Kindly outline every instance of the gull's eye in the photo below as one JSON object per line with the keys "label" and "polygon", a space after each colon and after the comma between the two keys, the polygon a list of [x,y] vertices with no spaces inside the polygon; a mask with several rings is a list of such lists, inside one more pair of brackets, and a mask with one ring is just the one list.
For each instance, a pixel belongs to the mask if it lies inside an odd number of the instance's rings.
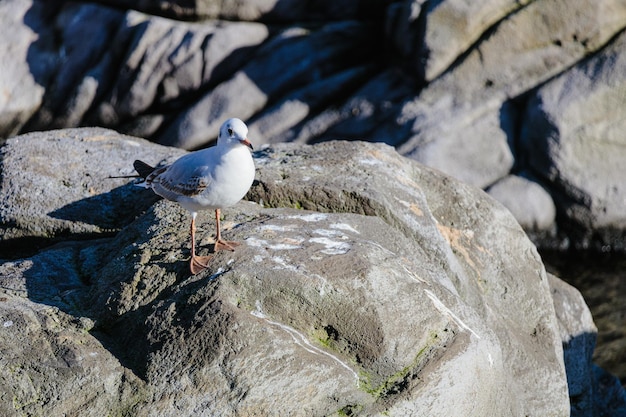
{"label": "gull's eye", "polygon": [[233,130],[231,128],[227,128],[229,129],[227,130],[229,135],[232,136],[233,134]]}

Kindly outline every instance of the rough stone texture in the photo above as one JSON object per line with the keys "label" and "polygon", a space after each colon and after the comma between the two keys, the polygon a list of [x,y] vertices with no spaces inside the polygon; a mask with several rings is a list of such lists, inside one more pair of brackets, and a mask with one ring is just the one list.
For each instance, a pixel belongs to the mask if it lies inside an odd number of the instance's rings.
{"label": "rough stone texture", "polygon": [[[129,163],[138,158],[155,164],[165,161],[165,152],[159,153],[137,138],[121,136],[115,132],[104,129],[76,130],[69,129],[49,132],[45,135],[34,133],[12,138],[0,150],[1,165],[0,170],[0,247],[4,250],[18,250],[51,239],[115,233],[148,207],[155,199],[150,192],[142,192],[127,184],[128,180],[107,178],[111,176],[135,174]],[[170,158],[181,155],[182,151],[173,149],[166,153]],[[54,153],[65,157],[51,158]]]}
{"label": "rough stone texture", "polygon": [[394,2],[389,8],[388,30],[396,48],[405,56],[412,70],[428,81],[432,81],[444,71],[491,27],[510,14],[531,1],[495,0],[484,2],[469,2],[461,0],[428,1],[422,0]]}
{"label": "rough stone texture", "polygon": [[[474,2],[452,0],[282,1],[148,1],[104,0],[93,3],[7,0],[0,2],[0,138],[34,130],[100,125],[165,144],[194,148],[210,144],[223,117],[246,118],[254,144],[287,142],[310,143],[339,139],[388,143],[404,154],[486,190],[505,204],[541,248],[624,250],[626,207],[623,185],[624,92],[622,86],[625,14],[624,0],[604,0],[593,7],[581,0],[492,1]],[[102,138],[113,133],[94,130],[67,153],[69,161],[91,151],[91,163],[50,162],[47,148],[64,147],[66,138],[83,135],[67,131],[44,137],[39,145],[29,141],[21,152],[13,144],[1,150],[4,170],[0,172],[0,253],[2,257],[35,257],[41,248],[63,240],[85,239],[44,256],[69,262],[82,245],[93,246],[92,238],[111,239],[151,205],[155,198],[121,180],[106,179],[111,174],[131,174],[128,161],[140,156],[155,164],[169,159],[175,151],[146,145],[135,149],[129,136],[115,145]],[[31,301],[52,293],[57,303],[71,291],[74,306],[83,302],[83,274],[50,267],[56,278],[46,280]],[[621,376],[622,330],[619,307],[594,313],[598,324],[613,320],[599,340],[608,348],[595,355],[612,359]],[[588,367],[600,387],[615,387],[615,380],[598,368]],[[108,151],[120,154],[112,173],[100,162]],[[619,403],[620,387],[602,393],[600,403]],[[15,175],[24,160],[39,174],[35,179]],[[348,199],[343,211],[355,211],[361,202]],[[310,204],[307,196],[292,202],[297,207]],[[103,141],[111,146],[107,152],[94,143]],[[401,228],[390,213],[381,216]]]}
{"label": "rough stone texture", "polygon": [[[617,62],[624,49],[616,36],[626,25],[626,4],[621,0],[606,0],[591,8],[584,0],[488,1],[479,2],[406,0],[326,1],[313,2],[264,0],[242,1],[148,1],[105,0],[92,3],[47,2],[42,0],[6,0],[0,6],[0,51],[2,75],[0,84],[0,137],[31,131],[84,126],[102,126],[167,145],[193,149],[211,144],[224,117],[239,117],[247,121],[258,143],[298,142],[307,144],[337,139],[382,142],[395,146],[401,153],[485,190],[511,175],[533,171],[545,184],[559,212],[549,230],[535,241],[544,247],[623,249],[624,199],[609,178],[620,178],[620,170],[608,164],[596,172],[589,157],[579,161],[567,142],[553,143],[559,149],[549,150],[547,146],[524,146],[530,125],[533,144],[553,141],[534,116],[543,112],[535,90],[556,77],[575,78],[580,61],[600,59],[608,42]],[[622,97],[615,91],[610,113],[598,113],[596,101],[584,102],[568,94],[557,104],[600,119],[587,119],[585,126],[598,124],[619,132],[619,120],[624,120]],[[535,163],[552,158],[556,152],[568,166],[580,166],[589,174],[585,181],[545,174]],[[608,65],[586,66],[596,91],[613,89],[623,75],[605,70]],[[593,154],[608,160],[616,154],[605,146],[595,148]],[[543,224],[547,217],[536,211],[538,218],[518,218],[524,224]],[[585,135],[604,138],[602,129],[585,129]],[[588,187],[611,194],[595,196]],[[499,187],[515,184],[504,180]]]}
{"label": "rough stone texture", "polygon": [[[281,33],[256,53],[255,59],[246,65],[228,80],[222,83],[182,113],[157,139],[162,144],[192,149],[205,144],[217,135],[220,125],[229,114],[237,114],[246,119],[259,112],[263,107],[292,90],[310,87],[313,83],[321,96],[328,81],[318,82],[338,74],[345,75],[347,64],[361,63],[369,51],[352,48],[357,39],[367,38],[372,32],[368,25],[352,22],[342,22],[327,25],[315,32],[302,28],[291,28]],[[332,78],[331,87],[339,81],[338,90],[346,83]],[[372,36],[370,43],[376,41]],[[337,93],[331,88],[331,93]]]}
{"label": "rough stone texture", "polygon": [[593,353],[593,362],[619,378],[623,387],[626,380],[626,281],[622,272],[626,270],[626,257],[608,253],[599,254],[592,251],[580,251],[569,253],[567,257],[557,250],[551,251],[542,251],[541,255],[548,271],[564,279],[581,292],[591,312],[598,331],[597,338],[597,346]]}
{"label": "rough stone texture", "polygon": [[[95,400],[82,405],[81,411],[95,415],[110,404],[118,404],[109,413],[141,415],[292,415],[337,415],[418,414],[427,409],[431,415],[569,415],[569,404],[562,346],[566,326],[558,324],[548,279],[535,249],[507,210],[480,191],[398,155],[390,146],[331,141],[316,146],[276,145],[256,152],[257,180],[246,201],[225,212],[225,235],[246,243],[235,252],[215,254],[211,270],[197,276],[188,276],[188,213],[173,203],[161,200],[134,218],[140,207],[130,210],[123,229],[113,236],[77,241],[71,232],[65,242],[0,264],[2,332],[20,331],[19,310],[38,311],[36,323],[56,318],[54,334],[48,327],[31,325],[41,343],[9,345],[22,373],[12,372],[14,362],[0,368],[0,383],[13,401],[2,401],[6,412],[36,413],[44,408],[73,411],[78,389],[89,391]],[[47,156],[50,166],[62,161],[83,176],[95,177],[105,165],[124,173],[137,154],[127,150],[129,138],[105,135],[103,130],[84,129],[28,135],[11,140],[4,148],[9,155],[28,141],[53,143]],[[78,183],[48,182],[41,190],[39,169],[24,158],[20,176],[33,178],[32,194],[72,195],[83,187]],[[156,160],[167,160],[180,152],[136,139],[138,154],[151,152]],[[101,156],[95,165],[88,153],[68,151],[93,137],[89,151]],[[121,197],[103,199],[103,207],[126,203]],[[19,383],[26,380],[37,381],[38,396],[32,397],[33,388]],[[210,215],[202,215],[201,230],[211,230]],[[567,307],[570,294],[564,291],[560,302]],[[30,349],[53,346],[45,355]],[[63,348],[56,348],[55,337],[63,337]],[[45,219],[49,205],[34,219]],[[76,351],[76,365],[66,357]],[[54,200],[52,204],[67,206],[69,202]],[[14,343],[11,337],[2,337],[3,343]],[[57,226],[43,222],[51,231]]]}
{"label": "rough stone texture", "polygon": [[165,120],[169,109],[189,101],[196,100],[201,91],[207,90],[228,79],[250,55],[250,49],[262,43],[267,37],[267,27],[257,23],[213,23],[199,24],[178,22],[156,17],[151,18],[133,11],[125,13],[95,5],[75,4],[64,9],[57,18],[62,29],[61,35],[64,45],[79,39],[89,39],[93,44],[78,43],[65,52],[64,63],[49,88],[53,92],[47,96],[42,108],[29,122],[27,128],[34,130],[53,127],[72,127],[84,124],[107,126],[123,126],[124,130],[147,136],[155,134]]}
{"label": "rough stone texture", "polygon": [[[24,415],[111,415],[110,410],[124,410],[135,402],[142,389],[142,382],[127,369],[90,333],[93,323],[89,318],[68,314],[54,306],[52,299],[41,299],[41,303],[26,298],[26,290],[11,289],[17,294],[9,294],[6,287],[7,269],[10,265],[2,264],[2,297],[0,304],[0,366],[0,414],[5,416]],[[16,273],[12,274],[13,284],[20,282],[23,286],[34,277],[26,271],[23,275]],[[63,267],[56,261],[49,265],[65,271],[71,271],[71,266]],[[24,270],[28,270],[31,265],[22,265]],[[36,262],[42,258],[31,258]],[[50,255],[58,254],[51,250]]]}
{"label": "rough stone texture", "polygon": [[594,407],[593,379],[593,365],[591,360],[596,341],[597,330],[590,312],[581,294],[573,287],[562,281],[552,274],[548,274],[564,350],[564,358],[567,368],[568,386],[570,397],[576,399],[572,404],[572,411],[576,410],[579,415],[592,415]]}
{"label": "rough stone texture", "polygon": [[[394,126],[383,133],[377,132],[381,123],[385,123],[385,119],[394,115],[396,111],[395,106],[402,102],[406,97],[407,91],[414,89],[414,82],[403,76],[396,70],[388,70],[376,76],[351,95],[350,99],[340,106],[325,109],[308,119],[301,117],[294,127],[289,128],[284,125],[285,119],[275,119],[270,111],[268,123],[272,123],[271,128],[279,131],[266,129],[271,136],[266,140],[272,143],[281,142],[314,143],[320,140],[320,134],[326,139],[359,140],[368,139],[373,142],[381,142],[393,145],[400,144],[401,140],[397,142],[399,127]],[[372,72],[372,67],[356,68],[359,73],[365,71]],[[251,129],[255,128],[258,119],[252,119]],[[306,97],[306,104],[311,103],[310,97]],[[315,110],[307,106],[306,111]]]}
{"label": "rough stone texture", "polygon": [[536,154],[535,150],[540,149],[537,157],[529,158],[531,169],[543,178],[549,180],[554,194],[559,200],[559,207],[588,240],[590,229],[603,236],[605,245],[624,247],[623,234],[614,234],[615,229],[623,231],[626,226],[626,184],[623,173],[626,156],[626,139],[623,134],[626,124],[622,111],[626,95],[626,58],[621,53],[626,45],[626,35],[622,34],[611,46],[542,87],[529,102],[522,141],[526,155]]}
{"label": "rough stone texture", "polygon": [[[616,6],[604,4],[599,9],[610,8],[602,12],[588,7],[587,3],[580,1],[537,1],[531,3],[494,28],[490,36],[470,51],[463,61],[425,87],[419,95],[403,104],[399,116],[401,121],[411,127],[399,151],[404,154],[480,187],[486,187],[507,174],[513,166],[513,157],[508,140],[515,137],[515,116],[508,114],[513,110],[505,104],[507,100],[535,87],[580,60],[591,50],[599,48],[620,30],[626,21],[626,5]],[[578,15],[585,18],[573,18]]]}

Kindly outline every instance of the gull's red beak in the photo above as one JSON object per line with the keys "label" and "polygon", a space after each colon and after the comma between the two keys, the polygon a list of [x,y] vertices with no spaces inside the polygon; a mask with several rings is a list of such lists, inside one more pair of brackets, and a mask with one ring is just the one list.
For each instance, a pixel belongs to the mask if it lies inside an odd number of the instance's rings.
{"label": "gull's red beak", "polygon": [[245,145],[251,149],[252,151],[253,149],[253,147],[250,141],[246,138],[243,140],[241,140],[241,143]]}

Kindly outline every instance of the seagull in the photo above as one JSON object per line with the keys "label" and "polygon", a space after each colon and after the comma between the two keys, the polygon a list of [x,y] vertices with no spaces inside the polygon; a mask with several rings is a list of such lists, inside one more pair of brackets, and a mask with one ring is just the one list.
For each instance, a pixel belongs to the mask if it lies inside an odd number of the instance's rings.
{"label": "seagull", "polygon": [[220,209],[234,205],[245,196],[254,181],[255,167],[251,153],[252,145],[247,138],[248,128],[244,122],[236,118],[230,118],[222,124],[215,146],[186,154],[170,165],[161,167],[154,167],[137,159],[133,165],[142,180],[137,185],[153,190],[157,194],[168,200],[176,202],[191,213],[191,250],[190,271],[195,275],[208,267],[209,256],[199,256],[195,254],[195,222],[198,212],[204,210],[214,210],[217,230],[214,251],[223,250],[233,251],[240,243],[222,240],[220,228]]}

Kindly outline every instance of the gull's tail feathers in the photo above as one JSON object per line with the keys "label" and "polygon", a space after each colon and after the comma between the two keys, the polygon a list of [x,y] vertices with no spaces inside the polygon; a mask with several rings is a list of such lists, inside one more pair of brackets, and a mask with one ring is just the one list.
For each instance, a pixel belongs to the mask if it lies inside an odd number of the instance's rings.
{"label": "gull's tail feathers", "polygon": [[133,164],[134,169],[136,170],[140,177],[144,179],[145,180],[148,176],[154,172],[155,168],[144,162],[140,160],[135,160]]}

